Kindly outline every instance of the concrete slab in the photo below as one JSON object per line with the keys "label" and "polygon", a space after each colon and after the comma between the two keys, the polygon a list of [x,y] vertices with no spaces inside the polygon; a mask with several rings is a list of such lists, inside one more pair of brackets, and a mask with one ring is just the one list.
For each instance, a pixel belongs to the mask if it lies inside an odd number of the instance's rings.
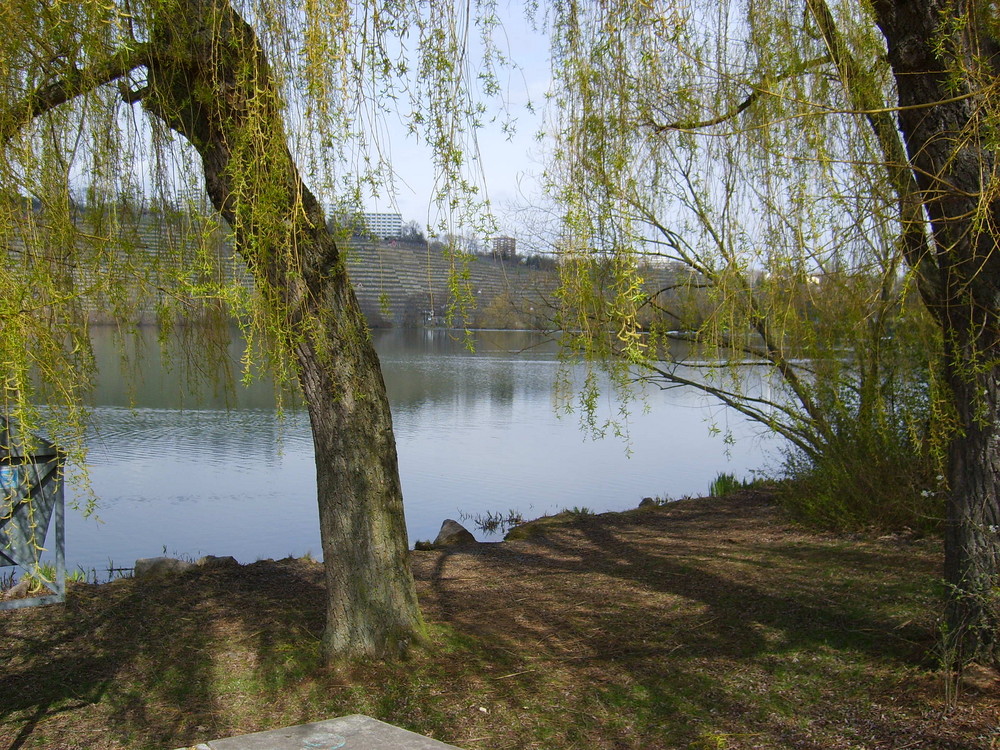
{"label": "concrete slab", "polygon": [[437,741],[363,715],[351,715],[333,719],[263,732],[215,740],[179,750],[449,750],[461,750],[453,746]]}

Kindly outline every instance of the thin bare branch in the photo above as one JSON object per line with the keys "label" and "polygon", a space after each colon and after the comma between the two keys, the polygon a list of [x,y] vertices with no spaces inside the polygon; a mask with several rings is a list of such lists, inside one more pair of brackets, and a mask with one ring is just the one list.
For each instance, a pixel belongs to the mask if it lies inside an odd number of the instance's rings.
{"label": "thin bare branch", "polygon": [[771,88],[774,84],[803,73],[815,67],[831,62],[832,58],[828,54],[805,62],[775,77],[765,77],[760,83],[753,85],[751,93],[733,108],[715,117],[702,120],[677,121],[670,123],[657,123],[651,118],[644,124],[655,132],[660,133],[670,131],[690,131],[702,129],[714,126],[736,118],[750,107],[762,96],[772,94]]}

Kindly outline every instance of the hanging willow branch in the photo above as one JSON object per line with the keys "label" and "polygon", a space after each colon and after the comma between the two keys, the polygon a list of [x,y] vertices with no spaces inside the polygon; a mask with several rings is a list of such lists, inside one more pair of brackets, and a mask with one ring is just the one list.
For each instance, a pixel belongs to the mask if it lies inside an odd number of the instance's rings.
{"label": "hanging willow branch", "polygon": [[[610,370],[617,384],[632,376],[664,384],[698,384],[659,360],[677,357],[669,345],[677,341],[699,346],[696,357],[729,366],[730,382],[701,384],[702,391],[785,436],[808,457],[817,458],[857,427],[905,441],[925,433],[927,400],[908,394],[928,392],[926,362],[937,346],[933,335],[923,348],[914,341],[930,330],[911,298],[904,262],[910,263],[918,286],[933,285],[936,272],[918,192],[886,96],[889,81],[884,44],[859,10],[849,45],[826,19],[823,0],[810,0],[795,14],[784,3],[626,2],[572,5],[556,12],[555,100],[560,104],[556,146],[549,172],[556,200],[564,207],[562,248],[578,268],[619,269],[619,278],[581,270],[565,274],[559,325],[571,331],[569,353],[597,363],[613,352],[634,368]],[[760,400],[740,383],[738,366],[748,359],[767,367],[776,385],[774,398]],[[641,298],[641,321],[629,291],[656,278],[663,258],[679,265],[680,295],[672,283]]]}

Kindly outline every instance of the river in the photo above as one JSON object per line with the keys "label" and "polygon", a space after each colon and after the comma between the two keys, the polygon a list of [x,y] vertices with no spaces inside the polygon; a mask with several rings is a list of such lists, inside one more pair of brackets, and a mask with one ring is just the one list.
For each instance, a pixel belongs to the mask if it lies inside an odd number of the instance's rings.
{"label": "river", "polygon": [[[375,339],[392,405],[410,544],[434,537],[443,519],[514,510],[529,518],[577,506],[598,512],[635,507],[644,496],[703,495],[718,471],[745,475],[773,464],[776,442],[733,411],[714,405],[694,389],[647,390],[627,420],[629,442],[612,437],[597,441],[580,429],[578,414],[560,415],[552,396],[558,365],[555,346],[528,332],[478,332],[473,353],[454,332],[439,330],[375,331]],[[88,440],[90,481],[99,506],[91,518],[69,509],[67,516],[66,555],[69,569],[79,567],[105,578],[108,566],[130,567],[136,558],[165,554],[193,558],[206,554],[231,555],[243,563],[308,553],[321,558],[311,439],[306,411],[294,406],[279,417],[267,383],[227,388],[216,382],[195,393],[180,378],[180,363],[165,367],[155,343],[155,329],[142,330],[137,348],[143,352],[129,386],[107,330],[97,329],[95,345],[100,371]],[[604,397],[600,407],[607,416],[618,412],[613,399]],[[79,487],[66,490],[70,503],[83,500]],[[467,520],[466,525],[482,540],[492,539]],[[236,344],[228,356],[239,358]]]}

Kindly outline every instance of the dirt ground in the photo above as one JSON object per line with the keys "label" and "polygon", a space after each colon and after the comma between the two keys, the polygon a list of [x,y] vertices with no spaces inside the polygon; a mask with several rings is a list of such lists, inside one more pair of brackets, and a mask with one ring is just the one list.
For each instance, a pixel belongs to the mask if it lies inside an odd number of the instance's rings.
{"label": "dirt ground", "polygon": [[523,539],[445,551],[413,552],[412,562],[431,643],[402,664],[359,664],[346,672],[323,668],[318,646],[323,624],[322,566],[306,560],[263,561],[240,567],[194,570],[163,581],[117,580],[107,585],[71,584],[66,604],[0,614],[0,748],[175,748],[205,740],[359,712],[467,748],[943,748],[969,750],[1000,748],[1000,681],[992,670],[971,669],[959,679],[940,670],[940,539],[848,537],[812,534],[791,524],[764,493],[747,491],[722,499],[688,500],[624,513],[562,516],[528,525]]}

